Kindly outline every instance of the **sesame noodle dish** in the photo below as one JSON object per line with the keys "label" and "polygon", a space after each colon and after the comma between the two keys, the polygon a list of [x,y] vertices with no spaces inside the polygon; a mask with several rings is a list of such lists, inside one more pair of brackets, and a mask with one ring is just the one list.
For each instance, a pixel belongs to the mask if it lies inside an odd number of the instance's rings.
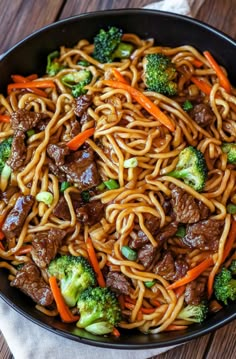
{"label": "sesame noodle dish", "polygon": [[217,60],[217,56],[206,49],[201,52],[188,44],[181,44],[177,47],[160,46],[157,39],[144,39],[113,26],[100,30],[91,41],[82,39],[73,47],[62,46],[49,54],[45,60],[45,74],[32,73],[13,74],[0,99],[0,272],[8,271],[9,286],[16,287],[26,295],[38,311],[96,335],[121,336],[122,329],[131,330],[136,329],[146,334],[184,330],[194,323],[200,323],[236,299],[236,91],[225,68]]}

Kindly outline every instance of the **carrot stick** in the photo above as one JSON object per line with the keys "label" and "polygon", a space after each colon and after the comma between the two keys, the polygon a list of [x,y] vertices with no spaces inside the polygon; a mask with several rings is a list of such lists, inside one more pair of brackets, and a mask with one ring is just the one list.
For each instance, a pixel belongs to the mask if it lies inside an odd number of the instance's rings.
{"label": "carrot stick", "polygon": [[139,321],[143,320],[143,315],[141,311],[140,310],[137,314],[137,321]]}
{"label": "carrot stick", "polygon": [[10,116],[6,115],[0,115],[0,122],[9,123],[10,121]]}
{"label": "carrot stick", "polygon": [[116,68],[112,68],[112,72],[114,76],[116,79],[117,80],[123,83],[127,84],[127,82],[123,76]]}
{"label": "carrot stick", "polygon": [[125,301],[132,304],[136,304],[136,301],[128,296],[125,296]]}
{"label": "carrot stick", "polygon": [[15,74],[17,75],[11,75],[11,77],[14,83],[23,83],[27,82],[32,81],[38,78],[38,75],[37,74],[33,74],[26,77],[19,75]]}
{"label": "carrot stick", "polygon": [[91,238],[88,238],[86,242],[87,251],[92,265],[95,272],[97,276],[97,279],[99,286],[104,287],[106,287],[106,284],[104,279],[100,268],[99,265],[96,255]]}
{"label": "carrot stick", "polygon": [[190,80],[204,93],[209,96],[211,92],[212,88],[210,85],[203,80],[199,79],[196,77],[192,76]]}
{"label": "carrot stick", "polygon": [[76,150],[90,137],[94,134],[95,130],[95,128],[91,128],[86,130],[85,131],[80,133],[73,138],[73,139],[68,142],[67,141],[67,146],[72,150]]}
{"label": "carrot stick", "polygon": [[154,308],[149,308],[141,307],[140,309],[142,313],[146,314],[150,314],[154,313],[156,309]]}
{"label": "carrot stick", "polygon": [[167,127],[170,131],[174,131],[175,127],[173,123],[165,113],[161,111],[159,107],[158,107],[146,96],[143,93],[131,86],[126,83],[119,81],[108,80],[104,80],[103,83],[107,86],[118,89],[121,89],[126,91],[130,93],[134,100],[138,102],[142,107],[160,122]]}
{"label": "carrot stick", "polygon": [[38,88],[55,88],[55,85],[53,81],[51,80],[43,80],[41,81],[34,81],[19,83],[15,83],[9,84],[7,88],[8,90],[8,95],[13,89],[17,89]]}
{"label": "carrot stick", "polygon": [[16,253],[15,251],[15,255],[19,256],[20,255],[30,253],[32,249],[32,245],[24,245],[26,246],[22,246]]}
{"label": "carrot stick", "polygon": [[62,320],[63,321],[67,323],[71,323],[79,320],[79,316],[73,316],[69,309],[65,303],[64,299],[57,284],[57,282],[56,277],[53,277],[53,276],[49,278],[50,289],[51,288],[55,302],[56,302],[57,308]]}
{"label": "carrot stick", "polygon": [[121,336],[120,335],[120,333],[117,328],[114,327],[112,331],[112,334],[117,337]]}
{"label": "carrot stick", "polygon": [[158,307],[162,306],[161,305],[161,304],[158,300],[154,299],[152,299],[151,302],[152,304]]}
{"label": "carrot stick", "polygon": [[186,275],[180,279],[168,286],[167,289],[170,290],[175,289],[188,283],[194,280],[195,279],[210,266],[214,263],[212,257],[208,257],[210,258],[207,258],[202,262],[198,265],[192,269],[188,271]]}
{"label": "carrot stick", "polygon": [[183,294],[185,290],[185,286],[180,286],[182,287],[178,287],[175,291],[176,297],[178,298]]}
{"label": "carrot stick", "polygon": [[29,75],[26,77],[27,81],[32,81],[38,78],[38,75],[36,74],[33,74]]}
{"label": "carrot stick", "polygon": [[2,231],[1,229],[0,232],[0,240],[3,240],[5,237],[5,235]]}
{"label": "carrot stick", "polygon": [[195,67],[199,68],[203,66],[203,62],[197,59],[194,59],[192,62],[192,63]]}
{"label": "carrot stick", "polygon": [[228,237],[227,243],[226,244],[224,250],[222,261],[222,264],[225,261],[229,254],[233,246],[234,242],[236,238],[236,221],[233,221],[231,227]]}
{"label": "carrot stick", "polygon": [[209,51],[204,51],[203,53],[212,68],[216,73],[219,79],[220,85],[224,88],[227,93],[231,93],[231,85],[227,77],[224,73],[222,69],[215,60]]}
{"label": "carrot stick", "polygon": [[47,95],[43,90],[36,88],[33,89],[27,88],[28,91],[36,94],[42,97],[46,98],[47,96]]}
{"label": "carrot stick", "polygon": [[183,326],[177,325],[171,324],[173,325],[169,325],[165,330],[166,331],[172,331],[183,330],[188,328],[188,326],[184,326],[183,324]]}
{"label": "carrot stick", "polygon": [[133,310],[135,305],[131,303],[127,302],[124,303],[125,307],[126,308],[132,310]]}

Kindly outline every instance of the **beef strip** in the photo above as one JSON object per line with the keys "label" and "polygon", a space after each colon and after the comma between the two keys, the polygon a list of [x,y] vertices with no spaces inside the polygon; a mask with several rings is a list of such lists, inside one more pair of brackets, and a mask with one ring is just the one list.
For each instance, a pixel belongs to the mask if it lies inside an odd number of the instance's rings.
{"label": "beef strip", "polygon": [[155,239],[161,244],[168,239],[174,236],[175,236],[176,233],[178,229],[178,222],[175,221],[163,227],[157,235]]}
{"label": "beef strip", "polygon": [[14,207],[13,208],[9,213],[3,225],[2,230],[8,240],[19,235],[23,227],[25,220],[29,213],[34,203],[34,197],[30,195],[26,195],[28,196],[20,196],[17,200]]}
{"label": "beef strip", "polygon": [[138,259],[141,264],[146,268],[150,267],[150,266],[154,260],[157,252],[157,248],[155,247],[150,243],[146,244],[144,244],[138,251]]}
{"label": "beef strip", "polygon": [[41,113],[41,117],[40,121],[36,124],[35,129],[37,132],[41,132],[45,130],[47,126],[51,119],[47,114]]}
{"label": "beef strip", "polygon": [[[144,223],[148,231],[154,236],[156,235],[159,229],[160,225],[160,219],[151,214],[147,213],[146,215],[145,213],[145,218]],[[150,242],[148,238],[144,232],[140,229],[139,229],[137,233],[137,234],[136,238],[131,238],[129,241],[129,247],[133,249],[138,249],[142,247],[144,245]]]}
{"label": "beef strip", "polygon": [[199,305],[202,300],[205,299],[206,293],[205,294],[206,287],[205,283],[194,280],[186,285],[185,294],[185,301],[187,304],[194,305]]}
{"label": "beef strip", "polygon": [[15,130],[19,130],[25,132],[30,129],[34,128],[41,119],[42,118],[42,114],[24,109],[20,109],[12,113],[10,119],[12,129]]}
{"label": "beef strip", "polygon": [[88,116],[88,114],[86,111],[85,114],[84,112],[81,118],[80,119],[80,123],[82,127],[84,125],[93,119],[92,118],[89,114]]}
{"label": "beef strip", "polygon": [[52,259],[54,259],[58,251],[58,250],[62,243],[62,241],[66,234],[66,231],[59,229],[53,228],[48,231],[39,232],[35,234],[32,242],[32,247],[31,254],[32,258],[38,267],[44,269],[48,266]]}
{"label": "beef strip", "polygon": [[26,146],[24,140],[25,142],[25,136],[24,132],[20,130],[16,130],[14,134],[12,143],[11,154],[6,163],[10,166],[13,171],[16,170],[24,165],[26,157]]}
{"label": "beef strip", "polygon": [[140,248],[144,245],[150,242],[148,238],[145,233],[141,230],[139,230],[136,237],[130,239],[128,244],[130,248],[135,250]]}
{"label": "beef strip", "polygon": [[215,116],[209,105],[204,103],[202,103],[194,106],[194,107],[190,112],[190,116],[199,126],[203,128],[211,124],[213,121],[215,117]]}
{"label": "beef strip", "polygon": [[53,174],[58,178],[59,182],[63,182],[66,181],[66,174],[62,171],[60,169],[53,161],[49,159],[48,162],[49,171]]}
{"label": "beef strip", "polygon": [[98,185],[100,182],[99,174],[96,165],[94,161],[94,154],[93,149],[89,148],[85,150],[77,151],[70,155],[66,159],[66,163],[59,168],[66,174],[66,178],[68,182],[76,183],[78,188],[82,191],[87,190]]}
{"label": "beef strip", "polygon": [[19,191],[19,188],[15,186],[10,186],[5,190],[7,191],[2,192],[0,198],[0,200],[3,200],[5,204],[8,204],[12,196]]}
{"label": "beef strip", "polygon": [[181,258],[174,259],[173,255],[169,252],[165,252],[163,258],[157,263],[153,269],[153,272],[162,276],[164,279],[172,281],[179,279],[185,275],[187,273],[188,269],[188,264]]}
{"label": "beef strip", "polygon": [[84,95],[77,97],[74,102],[74,113],[79,117],[80,117],[86,112],[87,108],[91,105],[92,101],[92,96],[90,95]]}
{"label": "beef strip", "polygon": [[206,219],[209,215],[210,211],[201,201],[197,200],[191,195],[182,189],[174,185],[170,186],[172,197],[171,202],[175,216],[177,222],[186,223],[195,223],[202,219]]}
{"label": "beef strip", "polygon": [[66,144],[67,143],[61,142],[60,144],[60,142],[56,144],[48,144],[47,149],[47,153],[49,157],[55,161],[56,166],[60,166],[64,164],[65,162],[65,156],[70,154],[70,150]]}
{"label": "beef strip", "polygon": [[129,281],[124,275],[124,274],[117,272],[109,272],[106,278],[106,287],[110,287],[110,289],[114,292],[118,294],[122,294],[129,295],[131,290],[131,285]]}
{"label": "beef strip", "polygon": [[219,240],[221,236],[223,229],[224,221],[220,221],[209,219],[208,220],[204,220],[194,224],[189,224],[186,229],[186,235],[182,240],[185,245],[193,248],[197,248],[201,250],[209,250],[216,251],[218,250]]}
{"label": "beef strip", "polygon": [[46,282],[42,279],[40,271],[34,263],[29,262],[22,267],[17,273],[15,278],[10,284],[11,286],[19,288],[21,291],[33,299],[37,303],[43,306],[48,306],[52,304],[53,300],[53,296],[50,288]]}
{"label": "beef strip", "polygon": [[[71,218],[69,208],[67,204],[67,202],[64,196],[65,195],[61,195],[58,202],[53,211],[53,215],[54,215],[59,218],[65,220],[71,220]],[[74,209],[75,210],[79,208],[82,204],[82,202],[80,194],[75,192],[71,192],[70,195]]]}
{"label": "beef strip", "polygon": [[85,204],[77,209],[76,210],[76,216],[79,222],[83,223],[87,225],[93,225],[97,223],[101,220],[104,215],[104,213],[103,209],[104,205],[98,200],[96,201],[92,201],[88,203]]}
{"label": "beef strip", "polygon": [[70,131],[71,138],[75,137],[79,132],[80,134],[80,125],[78,121],[74,118],[73,117],[70,121],[71,129],[71,133]]}

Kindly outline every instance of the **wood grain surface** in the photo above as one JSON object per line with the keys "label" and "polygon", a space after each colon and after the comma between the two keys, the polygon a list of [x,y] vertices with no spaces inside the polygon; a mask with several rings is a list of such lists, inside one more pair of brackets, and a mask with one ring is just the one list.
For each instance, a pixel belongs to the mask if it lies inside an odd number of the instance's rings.
{"label": "wood grain surface", "polygon": [[[138,8],[154,2],[150,0],[0,0],[0,54],[4,52],[27,35],[40,28],[55,21],[77,14],[99,10],[123,8]],[[234,322],[213,333],[192,341],[168,352],[154,357],[151,359],[232,359],[236,358],[236,320]],[[198,0],[195,0],[192,6],[192,12],[196,18],[213,26],[236,39],[236,0],[205,0],[199,10]],[[0,359],[11,359],[12,355],[3,337],[0,332]],[[34,359],[41,359],[35,357]]]}

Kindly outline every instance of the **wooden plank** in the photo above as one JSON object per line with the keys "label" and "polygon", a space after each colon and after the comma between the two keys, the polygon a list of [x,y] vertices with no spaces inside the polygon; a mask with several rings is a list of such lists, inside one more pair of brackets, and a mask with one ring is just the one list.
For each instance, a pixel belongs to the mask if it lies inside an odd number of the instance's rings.
{"label": "wooden plank", "polygon": [[51,23],[55,20],[60,9],[64,2],[63,0],[55,0],[51,1],[41,0],[42,1],[28,0],[27,1],[21,0],[8,1],[0,0],[0,32],[1,36],[0,47],[0,53],[4,52],[16,43],[34,31],[46,25]]}
{"label": "wooden plank", "polygon": [[[202,337],[194,340],[184,345],[177,347],[177,348],[162,354],[153,357],[148,359],[188,359],[192,357],[195,359],[202,359],[206,350],[211,334]],[[194,357],[193,355],[194,352]]]}
{"label": "wooden plank", "polygon": [[7,344],[5,340],[3,335],[2,334],[0,330],[0,358],[3,359],[13,359],[13,357]]}
{"label": "wooden plank", "polygon": [[[236,357],[236,321],[233,321],[233,322],[215,332],[212,342],[210,347],[204,358],[207,359],[213,359],[217,358],[228,359],[235,359]],[[160,359],[159,356],[158,359]]]}

